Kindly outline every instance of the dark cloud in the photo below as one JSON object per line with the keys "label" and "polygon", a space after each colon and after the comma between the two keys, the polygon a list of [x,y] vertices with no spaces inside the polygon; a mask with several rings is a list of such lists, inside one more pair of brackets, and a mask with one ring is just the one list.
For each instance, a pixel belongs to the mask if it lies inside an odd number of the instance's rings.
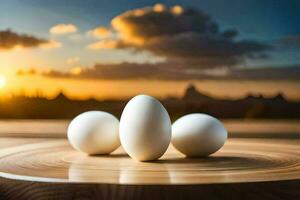
{"label": "dark cloud", "polygon": [[10,30],[3,30],[5,31],[0,31],[0,49],[8,50],[18,46],[25,48],[37,47],[40,45],[49,43],[50,42],[44,39],[38,38],[34,36],[25,34],[19,34],[14,32]]}
{"label": "dark cloud", "polygon": [[221,31],[218,24],[208,15],[204,12],[193,9],[185,9],[178,7],[177,11],[173,8],[160,7],[157,10],[156,6],[128,11],[116,17],[112,21],[112,25],[121,38],[114,40],[114,44],[110,39],[109,43],[104,41],[100,44],[94,45],[92,49],[105,48],[106,44],[110,44],[108,48],[130,48],[137,51],[142,50],[146,50],[151,52],[156,55],[165,57],[167,62],[173,62],[183,63],[187,65],[186,67],[192,67],[207,68],[225,66],[233,66],[242,62],[246,57],[251,59],[259,57],[261,58],[260,54],[266,54],[264,53],[272,47],[256,41],[248,40],[237,40],[238,31],[234,29]]}
{"label": "dark cloud", "polygon": [[300,45],[300,35],[289,35],[284,37],[280,40],[284,43],[291,44],[296,44]]}
{"label": "dark cloud", "polygon": [[288,35],[280,39],[280,40],[274,43],[277,45],[278,49],[282,50],[283,49],[292,49],[292,50],[296,49],[300,49],[300,35],[296,35],[298,34],[294,35]]}
{"label": "dark cloud", "polygon": [[218,37],[207,35],[201,35],[197,33],[190,32],[188,33],[184,33],[169,37],[160,37],[160,38],[151,40],[142,47],[149,50],[155,54],[162,56],[166,56],[170,61],[175,61],[184,63],[192,67],[192,66],[206,68],[212,67],[231,66],[242,62],[245,57],[249,57],[255,55],[259,52],[266,50],[266,46],[254,41],[247,41],[233,42],[233,41],[223,37]]}
{"label": "dark cloud", "polygon": [[89,68],[81,68],[81,70],[76,70],[80,73],[73,73],[73,70],[70,70],[70,72],[61,72],[53,70],[48,72],[41,73],[46,76],[57,77],[86,78],[97,79],[174,79],[178,78],[178,73],[181,73],[182,69],[179,65],[173,65],[171,68],[169,63],[147,64],[130,63],[124,62],[126,63],[114,64],[97,64],[93,66],[95,67]]}
{"label": "dark cloud", "polygon": [[269,67],[265,67],[242,69],[232,69],[230,74],[228,78],[239,79],[244,80],[242,79],[259,80],[300,80],[300,65],[295,65],[291,66],[283,66]]}
{"label": "dark cloud", "polygon": [[36,75],[37,74],[37,70],[33,68],[27,70],[23,69],[19,69],[16,71],[16,75],[18,76],[29,75]]}
{"label": "dark cloud", "polygon": [[108,79],[112,80],[131,79],[146,79],[169,80],[189,80],[193,79],[198,80],[203,79],[234,80],[300,80],[300,66],[286,66],[250,68],[230,68],[226,67],[222,68],[204,69],[200,70],[194,69],[188,69],[176,63],[172,65],[169,63],[147,64],[125,63],[120,64],[97,64],[91,68],[75,68],[75,71],[71,70],[70,72],[61,72],[56,70],[52,70],[47,72],[37,72],[36,70],[32,69],[25,71],[18,72],[18,75],[34,75],[39,74],[47,77],[60,78],[60,77],[67,78],[90,79],[102,79],[100,80]]}

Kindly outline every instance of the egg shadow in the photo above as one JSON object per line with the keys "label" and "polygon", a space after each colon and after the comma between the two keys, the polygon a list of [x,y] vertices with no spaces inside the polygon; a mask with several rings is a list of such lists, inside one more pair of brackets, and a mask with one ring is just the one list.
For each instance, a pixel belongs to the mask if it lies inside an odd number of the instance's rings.
{"label": "egg shadow", "polygon": [[129,157],[129,155],[125,153],[115,153],[111,154],[97,154],[87,155],[91,157],[95,157],[110,158],[124,158]]}
{"label": "egg shadow", "polygon": [[171,158],[161,159],[153,162],[163,164],[167,165],[172,166],[174,166],[182,164],[196,164],[199,168],[204,167],[212,167],[212,170],[217,168],[220,169],[229,169],[240,170],[249,169],[266,168],[271,166],[275,163],[269,160],[252,157],[232,156],[209,156],[207,157],[193,157]]}
{"label": "egg shadow", "polygon": [[162,163],[164,163],[168,164],[168,163],[172,164],[181,163],[211,163],[228,162],[228,161],[233,162],[237,162],[249,160],[249,159],[244,157],[228,156],[210,156],[206,157],[189,157],[175,158],[171,158],[161,159],[153,162]]}

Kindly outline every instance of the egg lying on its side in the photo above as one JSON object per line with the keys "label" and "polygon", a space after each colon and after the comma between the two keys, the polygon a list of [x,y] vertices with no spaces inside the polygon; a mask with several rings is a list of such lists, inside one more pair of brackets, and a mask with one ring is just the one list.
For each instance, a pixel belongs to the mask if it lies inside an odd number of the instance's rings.
{"label": "egg lying on its side", "polygon": [[119,133],[118,131],[119,127],[119,120],[111,114],[105,112],[99,111],[89,111],[79,115],[73,119],[69,125],[68,130],[68,139],[70,143],[75,149],[86,153],[91,155],[94,154],[109,154],[120,146]]}
{"label": "egg lying on its side", "polygon": [[119,130],[121,143],[125,151],[133,158],[139,161],[147,161],[154,160],[160,158],[164,154],[168,147],[171,139],[171,122],[168,114],[166,110],[160,102],[154,98],[150,96],[144,95],[138,95],[131,99],[126,106],[123,111],[120,121],[120,126]]}
{"label": "egg lying on its side", "polygon": [[190,157],[199,156],[207,156],[219,150],[224,144],[227,138],[227,132],[225,128],[221,122],[217,119],[211,116],[204,114],[196,113],[194,114],[189,114],[182,117],[175,121],[172,126],[172,145],[179,151],[187,156],[192,156]]}

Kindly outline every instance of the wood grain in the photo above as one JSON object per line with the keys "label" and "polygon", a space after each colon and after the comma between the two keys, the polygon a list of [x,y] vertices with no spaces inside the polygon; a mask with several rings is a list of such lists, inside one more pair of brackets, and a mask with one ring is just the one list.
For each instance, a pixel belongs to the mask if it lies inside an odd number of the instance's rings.
{"label": "wood grain", "polygon": [[73,184],[51,183],[27,181],[17,181],[0,179],[0,200],[47,200],[51,199],[68,200],[153,200],[157,200],[161,199],[166,200],[193,200],[197,199],[220,200],[265,200],[269,199],[274,200],[298,200],[300,196],[299,181],[262,182],[254,183],[242,183],[198,185],[126,185],[104,184]]}
{"label": "wood grain", "polygon": [[[166,154],[159,160],[155,162],[138,162],[128,157],[121,148],[117,150],[110,155],[102,156],[88,156],[71,148],[66,139],[36,139],[27,143],[1,149],[0,156],[0,176],[7,178],[22,180],[49,182],[84,183],[134,184],[136,185],[151,184],[157,185],[206,184],[221,183],[252,182],[300,179],[300,148],[299,143],[294,140],[250,139],[229,139],[221,150],[207,158],[186,158],[170,146]],[[2,138],[8,144],[12,142],[10,138]]]}
{"label": "wood grain", "polygon": [[[240,138],[230,138],[222,149],[208,158],[186,158],[170,146],[166,154],[159,160],[155,162],[137,162],[128,157],[121,147],[110,155],[102,156],[88,156],[72,149],[65,138],[44,138],[45,133],[50,134],[49,130],[45,130],[41,138],[36,130],[34,138],[25,136],[30,130],[29,128],[24,137],[0,137],[0,199],[141,199],[242,199],[300,199],[300,139]],[[55,132],[55,122],[51,131]],[[65,125],[61,124],[56,127],[62,127]]]}

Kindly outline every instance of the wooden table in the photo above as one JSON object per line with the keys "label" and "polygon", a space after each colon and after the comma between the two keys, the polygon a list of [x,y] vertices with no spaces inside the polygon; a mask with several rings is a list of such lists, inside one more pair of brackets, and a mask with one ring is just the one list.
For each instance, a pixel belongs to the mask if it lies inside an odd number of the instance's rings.
{"label": "wooden table", "polygon": [[88,156],[72,149],[65,138],[66,134],[67,121],[0,121],[0,199],[115,199],[234,199],[300,199],[300,125],[296,122],[249,122],[231,121],[225,122],[225,126],[229,129],[230,137],[222,149],[208,158],[186,158],[171,146],[163,157],[155,162],[137,162],[128,157],[121,148],[106,156]]}

